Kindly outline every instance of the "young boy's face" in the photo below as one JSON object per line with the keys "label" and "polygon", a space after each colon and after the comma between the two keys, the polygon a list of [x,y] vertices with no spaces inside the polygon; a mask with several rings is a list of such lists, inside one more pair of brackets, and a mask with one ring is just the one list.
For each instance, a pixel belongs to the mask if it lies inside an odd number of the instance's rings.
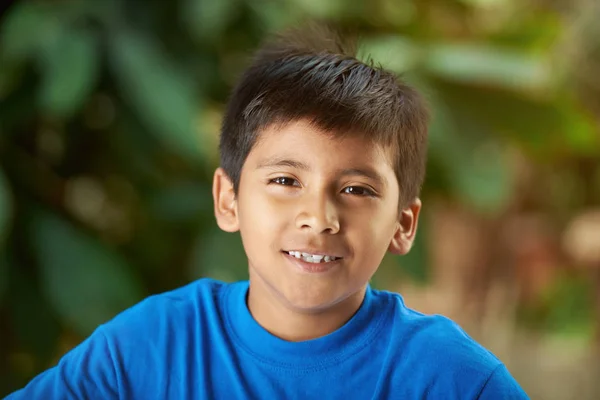
{"label": "young boy's face", "polygon": [[420,204],[418,200],[399,213],[399,188],[389,155],[381,147],[358,135],[349,135],[342,139],[330,136],[302,120],[285,126],[265,130],[248,156],[242,170],[238,194],[234,197],[232,185],[221,169],[216,172],[214,190],[217,219],[220,227],[228,231],[240,230],[250,269],[251,295],[277,300],[286,307],[299,311],[316,311],[323,310],[363,294],[364,289],[388,250],[397,254],[405,254],[410,248],[415,233]]}

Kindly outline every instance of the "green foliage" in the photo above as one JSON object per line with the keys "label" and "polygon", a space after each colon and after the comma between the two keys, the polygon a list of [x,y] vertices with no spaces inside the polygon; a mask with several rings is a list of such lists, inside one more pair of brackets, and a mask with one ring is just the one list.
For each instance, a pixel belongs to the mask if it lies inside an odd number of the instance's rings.
{"label": "green foliage", "polygon": [[9,277],[8,276],[10,266],[6,258],[5,253],[0,256],[0,305],[3,303],[5,294],[7,290],[8,286],[8,281]]}
{"label": "green foliage", "polygon": [[47,44],[52,42],[61,32],[61,22],[50,5],[45,5],[41,2],[19,2],[10,9],[10,13],[6,18],[1,29],[2,35],[2,42],[3,56],[7,59],[12,59],[22,61],[33,56],[44,48]]}
{"label": "green foliage", "polygon": [[455,114],[455,110],[449,109],[446,103],[438,99],[434,104],[435,114],[430,131],[430,153],[436,164],[436,168],[441,171],[444,184],[463,203],[481,212],[490,214],[499,212],[506,203],[512,189],[509,163],[504,154],[498,152],[497,143],[489,133],[490,127],[477,125],[477,121],[473,117],[461,122]]}
{"label": "green foliage", "polygon": [[210,215],[213,209],[211,187],[204,183],[192,182],[180,182],[166,188],[150,198],[149,203],[154,214],[165,221],[181,223],[192,222],[203,216]]}
{"label": "green foliage", "polygon": [[208,230],[198,237],[195,243],[190,264],[191,277],[195,279],[205,276],[210,276],[220,280],[232,282],[237,280],[248,279],[247,263],[240,235],[234,234],[226,233],[215,227]]}
{"label": "green foliage", "polygon": [[143,299],[143,292],[137,279],[132,275],[130,267],[120,255],[98,241],[72,226],[55,215],[44,213],[35,216],[32,228],[33,250],[39,258],[42,285],[44,293],[62,320],[82,335],[88,335],[100,324],[108,320],[122,310]]}
{"label": "green foliage", "polygon": [[39,59],[40,68],[44,76],[40,90],[40,98],[41,108],[49,114],[59,117],[68,117],[80,109],[91,94],[94,88],[98,74],[100,63],[98,44],[98,40],[92,32],[79,30],[81,31],[63,31],[51,45],[44,48]]}
{"label": "green foliage", "polygon": [[546,290],[542,297],[541,301],[527,306],[522,309],[519,316],[522,324],[529,327],[547,332],[560,336],[581,336],[583,332],[590,340],[594,333],[594,325],[593,320],[594,288],[593,283],[582,274],[568,274],[560,277]]}
{"label": "green foliage", "polygon": [[416,44],[408,38],[397,35],[377,36],[365,38],[361,41],[359,58],[366,62],[373,61],[373,62],[399,74],[402,74],[415,68],[419,62],[420,54]]}
{"label": "green foliage", "polygon": [[8,185],[4,176],[0,170],[0,304],[2,304],[5,292],[8,286],[8,280],[9,264],[6,256],[5,243],[6,237],[8,234],[12,212],[12,201]]}
{"label": "green foliage", "polygon": [[241,2],[237,0],[208,1],[206,0],[183,0],[181,8],[181,19],[187,28],[192,34],[200,39],[208,41],[218,39],[225,31],[229,23],[234,20],[239,13]]}
{"label": "green foliage", "polygon": [[9,184],[0,169],[0,249],[4,244],[4,240],[8,233],[10,227],[10,223],[12,211],[12,201]]}
{"label": "green foliage", "polygon": [[35,370],[45,368],[50,359],[56,356],[56,345],[61,333],[61,324],[47,298],[32,279],[26,273],[22,265],[17,263],[16,259],[11,259],[11,284],[7,299],[12,306],[10,313],[10,320],[15,334],[19,339],[17,351],[26,352],[35,355]]}
{"label": "green foliage", "polygon": [[543,89],[548,87],[550,73],[547,62],[539,57],[528,56],[514,52],[509,52],[499,48],[486,45],[466,44],[444,44],[433,45],[429,50],[426,62],[427,67],[432,73],[451,80],[471,84],[477,83],[494,84],[501,87],[519,90]]}
{"label": "green foliage", "polygon": [[112,41],[111,50],[113,65],[119,84],[123,89],[125,98],[131,103],[148,129],[153,131],[168,145],[192,161],[196,161],[199,155],[197,133],[194,126],[196,115],[200,106],[195,97],[194,92],[193,81],[172,65],[161,53],[158,47],[150,39],[139,33],[127,30],[123,30],[114,36]]}

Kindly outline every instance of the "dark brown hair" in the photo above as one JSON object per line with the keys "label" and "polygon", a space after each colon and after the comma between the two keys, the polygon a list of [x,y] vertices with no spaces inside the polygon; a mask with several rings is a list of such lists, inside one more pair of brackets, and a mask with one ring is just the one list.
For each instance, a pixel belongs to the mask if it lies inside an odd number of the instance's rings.
{"label": "dark brown hair", "polygon": [[425,102],[420,94],[388,70],[358,60],[352,43],[342,41],[339,35],[329,30],[312,28],[308,30],[294,30],[272,38],[256,54],[234,89],[226,109],[220,140],[221,165],[232,181],[237,193],[243,164],[261,132],[274,124],[284,124],[305,118],[316,126],[336,136],[352,133],[359,133],[390,150],[400,190],[400,207],[406,205],[418,196],[424,179],[427,153],[427,135],[429,115]]}

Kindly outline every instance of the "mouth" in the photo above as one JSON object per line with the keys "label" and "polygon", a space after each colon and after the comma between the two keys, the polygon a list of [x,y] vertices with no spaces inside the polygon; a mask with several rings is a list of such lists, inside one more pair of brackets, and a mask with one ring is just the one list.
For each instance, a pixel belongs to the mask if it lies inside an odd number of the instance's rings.
{"label": "mouth", "polygon": [[308,263],[319,264],[328,263],[340,260],[342,257],[335,256],[326,254],[315,254],[299,251],[291,250],[293,251],[285,251],[284,249],[283,253]]}

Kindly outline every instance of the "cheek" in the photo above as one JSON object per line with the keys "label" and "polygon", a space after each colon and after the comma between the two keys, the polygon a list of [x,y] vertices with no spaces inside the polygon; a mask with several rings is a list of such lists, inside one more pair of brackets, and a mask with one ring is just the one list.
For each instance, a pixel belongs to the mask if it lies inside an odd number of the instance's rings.
{"label": "cheek", "polygon": [[376,210],[370,210],[369,212],[348,214],[352,220],[353,234],[355,242],[363,243],[363,247],[369,254],[384,252],[386,251],[397,227],[397,212],[393,211],[389,211],[389,208],[380,208]]}
{"label": "cheek", "polygon": [[281,202],[264,192],[255,191],[244,198],[239,204],[240,225],[241,229],[256,233],[263,232],[266,234],[272,234],[280,230],[285,223],[287,217],[289,219],[289,214],[281,204]]}

